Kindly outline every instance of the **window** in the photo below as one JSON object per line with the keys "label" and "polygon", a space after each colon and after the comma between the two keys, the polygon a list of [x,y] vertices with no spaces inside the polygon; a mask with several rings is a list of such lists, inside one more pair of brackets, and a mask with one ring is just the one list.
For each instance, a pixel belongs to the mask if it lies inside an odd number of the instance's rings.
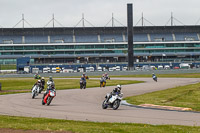
{"label": "window", "polygon": [[114,45],[105,45],[105,48],[112,49],[114,49]]}
{"label": "window", "polygon": [[103,49],[104,47],[104,45],[95,45],[95,48],[99,49]]}

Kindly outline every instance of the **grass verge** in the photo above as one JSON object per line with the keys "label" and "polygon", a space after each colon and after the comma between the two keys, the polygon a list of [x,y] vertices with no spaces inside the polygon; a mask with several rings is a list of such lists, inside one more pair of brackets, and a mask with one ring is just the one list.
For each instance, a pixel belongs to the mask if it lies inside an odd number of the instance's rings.
{"label": "grass verge", "polygon": [[129,103],[137,105],[142,104],[151,104],[168,106],[183,107],[192,108],[192,110],[196,111],[200,111],[200,83],[196,83],[198,84],[194,84],[183,86],[181,86],[164,90],[160,91],[158,91],[141,95],[128,97],[124,99]]}
{"label": "grass verge", "polygon": [[7,65],[0,65],[0,69],[3,70],[12,70],[16,69],[16,65],[14,63],[13,65],[11,64]]}
{"label": "grass verge", "polygon": [[[186,73],[170,74],[156,74],[156,72],[154,72],[158,78],[200,78],[200,73]],[[137,74],[133,75],[108,75],[112,78],[110,79],[115,78],[125,77],[132,78],[152,78],[152,75],[150,74]],[[59,77],[62,78],[80,78],[80,76],[68,76],[66,77]],[[99,78],[99,76],[90,76],[89,74],[89,78]]]}
{"label": "grass verge", "polygon": [[196,133],[200,132],[200,127],[194,126],[188,126],[168,125],[155,125],[143,124],[123,123],[108,123],[90,122],[86,122],[67,120],[60,120],[56,119],[40,118],[20,117],[10,116],[6,116],[0,115],[0,128],[20,129],[25,130],[32,130],[61,131],[69,131],[83,133],[114,133],[112,132],[121,133],[125,133],[123,132],[130,133],[140,133],[142,132],[147,133],[145,132],[152,133],[167,133],[172,132],[185,133],[187,132]]}
{"label": "grass verge", "polygon": [[[30,91],[32,87],[37,80],[36,79],[28,78],[2,78],[0,81],[2,85],[2,90],[4,91],[0,91],[0,95],[2,94],[6,94],[17,93]],[[79,79],[54,79],[54,80],[56,87],[57,90],[70,89],[75,89],[80,88]],[[118,84],[124,85],[126,84],[130,84],[141,83],[144,81],[140,81],[124,80],[107,80],[107,86],[114,86]],[[89,80],[87,80],[87,88],[95,87],[99,87],[99,80],[95,80],[91,79]],[[47,87],[46,85],[45,88]]]}

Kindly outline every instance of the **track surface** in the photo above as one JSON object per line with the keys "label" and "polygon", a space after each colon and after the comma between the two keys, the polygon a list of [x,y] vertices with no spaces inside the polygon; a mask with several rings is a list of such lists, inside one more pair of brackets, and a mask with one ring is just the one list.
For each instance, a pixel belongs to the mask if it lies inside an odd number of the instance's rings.
{"label": "track surface", "polygon": [[[39,117],[54,118],[58,119],[77,120],[85,121],[106,122],[123,122],[155,124],[165,124],[188,125],[192,125],[200,126],[200,113],[159,110],[142,108],[132,107],[121,105],[118,110],[114,110],[110,109],[102,110],[101,105],[107,92],[111,92],[114,87],[110,87],[100,88],[99,87],[93,88],[88,88],[84,90],[77,89],[69,90],[57,90],[57,96],[53,100],[50,106],[43,106],[41,103],[43,94],[41,94],[34,99],[32,99],[30,93],[3,95],[0,96],[0,114],[18,116]],[[149,92],[180,86],[199,82],[199,79],[185,78],[159,78],[158,82],[154,82],[151,78],[123,78],[123,80],[137,80],[146,81],[145,83],[135,84],[122,86],[122,92],[124,93],[124,97],[135,95],[143,94]]]}

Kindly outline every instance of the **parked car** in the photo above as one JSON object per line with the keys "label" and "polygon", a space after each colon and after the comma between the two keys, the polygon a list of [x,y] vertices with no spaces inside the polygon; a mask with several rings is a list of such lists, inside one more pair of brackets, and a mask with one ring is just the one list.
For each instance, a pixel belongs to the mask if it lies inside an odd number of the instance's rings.
{"label": "parked car", "polygon": [[165,65],[164,68],[165,69],[170,69],[170,66],[169,65]]}
{"label": "parked car", "polygon": [[175,66],[174,69],[181,69],[177,66]]}
{"label": "parked car", "polygon": [[99,67],[98,66],[97,71],[102,71],[102,67]]}

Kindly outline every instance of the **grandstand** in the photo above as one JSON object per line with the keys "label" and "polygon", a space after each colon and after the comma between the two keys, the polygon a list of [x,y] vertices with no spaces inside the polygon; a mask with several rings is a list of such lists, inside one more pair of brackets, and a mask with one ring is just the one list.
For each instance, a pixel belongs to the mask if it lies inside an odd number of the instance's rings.
{"label": "grandstand", "polygon": [[[0,64],[15,64],[17,58],[24,57],[31,57],[31,63],[37,64],[40,63],[44,64],[63,63],[90,63],[121,62],[127,62],[127,27],[63,27],[57,28],[0,28]],[[133,38],[134,42],[134,60],[138,62],[167,62],[200,61],[200,26],[138,26],[133,28],[134,34]]]}

